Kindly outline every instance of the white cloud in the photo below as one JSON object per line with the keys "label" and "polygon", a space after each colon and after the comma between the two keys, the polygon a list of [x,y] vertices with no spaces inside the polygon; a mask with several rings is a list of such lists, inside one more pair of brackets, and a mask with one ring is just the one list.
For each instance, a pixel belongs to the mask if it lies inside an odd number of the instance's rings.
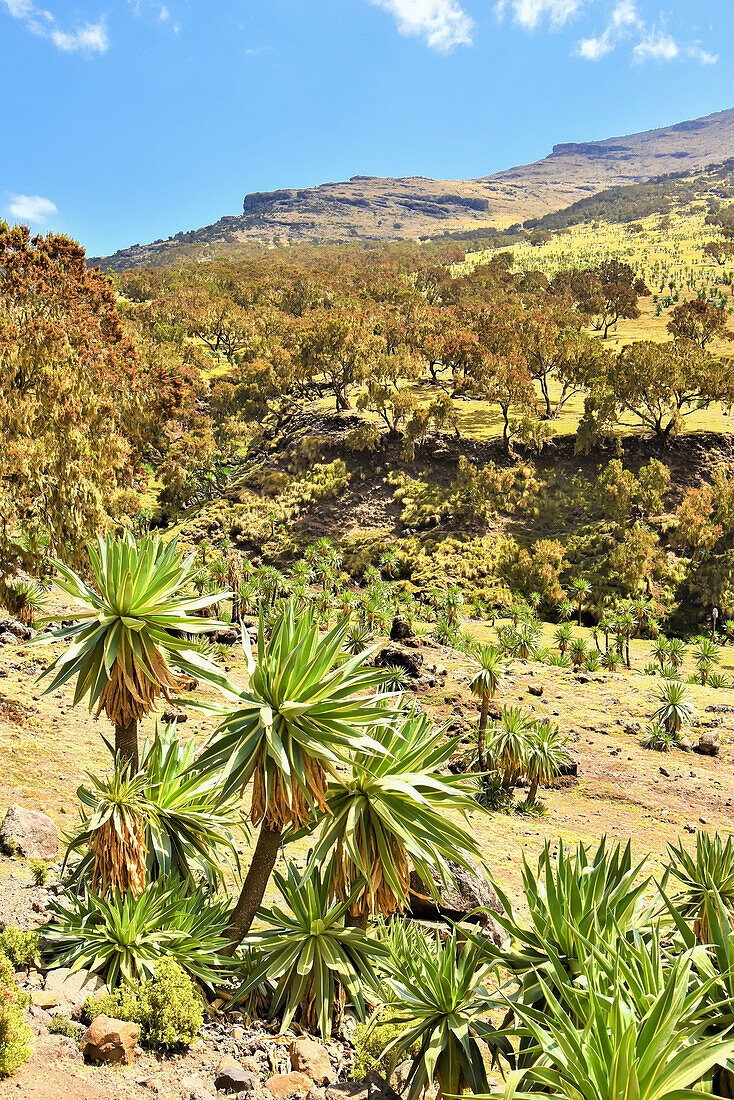
{"label": "white cloud", "polygon": [[8,207],[9,213],[15,218],[25,222],[43,223],[51,216],[57,213],[57,206],[50,200],[41,196],[11,195],[11,200]]}
{"label": "white cloud", "polygon": [[668,62],[688,59],[697,61],[702,64],[713,65],[718,61],[718,56],[704,49],[698,43],[688,44],[680,44],[668,33],[662,30],[653,29],[635,46],[632,52],[634,61],[638,63],[642,63],[649,60],[663,62]]}
{"label": "white cloud", "polygon": [[88,23],[71,32],[66,32],[56,28],[50,34],[51,39],[57,48],[65,52],[83,51],[95,53],[104,53],[109,47],[109,40],[104,22],[101,18],[96,24]]}
{"label": "white cloud", "polygon": [[21,21],[30,33],[49,40],[62,52],[105,53],[109,46],[109,40],[103,18],[95,23],[85,23],[70,31],[62,29],[51,12],[38,7],[30,0],[0,0],[0,4],[6,9],[9,15]]}
{"label": "white cloud", "polygon": [[513,20],[526,30],[534,30],[543,20],[547,19],[553,27],[559,28],[563,26],[580,12],[584,4],[584,0],[498,0],[495,6],[495,12],[499,18],[503,18],[508,9],[512,12]]}
{"label": "white cloud", "polygon": [[442,52],[448,52],[458,45],[473,45],[473,21],[456,0],[370,0],[370,2],[393,14],[400,34],[423,38],[429,47]]}
{"label": "white cloud", "polygon": [[576,55],[586,60],[593,61],[598,61],[612,51],[623,37],[628,35],[632,30],[641,28],[643,24],[633,0],[618,0],[611,13],[608,24],[602,34],[598,36],[582,39],[577,43],[575,50]]}
{"label": "white cloud", "polygon": [[650,31],[633,49],[632,54],[635,61],[640,62],[651,60],[669,61],[677,59],[680,55],[680,48],[672,36],[666,33],[657,31]]}

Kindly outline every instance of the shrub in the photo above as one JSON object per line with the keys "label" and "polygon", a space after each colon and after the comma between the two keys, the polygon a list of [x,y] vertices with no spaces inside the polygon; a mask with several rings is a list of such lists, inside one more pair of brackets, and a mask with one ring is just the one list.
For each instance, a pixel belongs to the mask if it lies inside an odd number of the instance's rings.
{"label": "shrub", "polygon": [[[367,1023],[357,1025],[353,1068],[350,1075],[354,1081],[363,1081],[371,1070],[376,1069],[383,1075],[388,1071],[389,1059],[383,1052],[401,1036],[403,1028],[398,1022],[385,1019],[385,1009],[379,1009]],[[415,1054],[417,1050],[417,1043],[410,1053]]]}
{"label": "shrub", "polygon": [[8,1077],[27,1061],[31,1053],[30,1041],[31,1033],[23,1018],[19,991],[14,979],[12,962],[5,955],[0,953],[0,1079]]}
{"label": "shrub", "polygon": [[5,956],[16,969],[30,965],[39,956],[39,934],[34,931],[25,931],[13,926],[6,926],[0,934],[0,956]]}
{"label": "shrub", "polygon": [[29,861],[29,867],[34,885],[41,887],[45,885],[49,879],[49,871],[48,866],[44,860],[39,858],[34,858]]}
{"label": "shrub", "polygon": [[101,1014],[138,1023],[141,1027],[141,1041],[148,1046],[168,1049],[192,1045],[203,1023],[203,1001],[194,984],[181,967],[171,959],[163,959],[156,965],[154,977],[136,981],[109,994],[87,1000],[84,1013],[90,1021]]}
{"label": "shrub", "polygon": [[75,1040],[79,1039],[80,1032],[77,1026],[63,1014],[60,1013],[52,1017],[48,1025],[48,1031],[52,1034],[59,1034]]}

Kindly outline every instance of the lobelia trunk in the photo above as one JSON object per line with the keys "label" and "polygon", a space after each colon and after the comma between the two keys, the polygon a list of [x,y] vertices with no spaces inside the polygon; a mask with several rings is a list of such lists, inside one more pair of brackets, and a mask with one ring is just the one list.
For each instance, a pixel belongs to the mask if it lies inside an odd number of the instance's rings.
{"label": "lobelia trunk", "polygon": [[139,770],[138,727],[137,719],[133,719],[128,725],[116,724],[115,729],[115,751],[120,760],[129,763],[130,774],[135,775]]}
{"label": "lobelia trunk", "polygon": [[264,822],[261,827],[254,853],[237,902],[230,918],[228,933],[230,943],[225,953],[231,955],[250,929],[257,911],[261,904],[267,885],[276,862],[281,842],[282,830],[276,827],[272,829]]}
{"label": "lobelia trunk", "polygon": [[486,733],[488,714],[489,700],[489,696],[483,694],[481,705],[480,719],[478,733],[478,761],[480,772],[487,772],[486,739]]}

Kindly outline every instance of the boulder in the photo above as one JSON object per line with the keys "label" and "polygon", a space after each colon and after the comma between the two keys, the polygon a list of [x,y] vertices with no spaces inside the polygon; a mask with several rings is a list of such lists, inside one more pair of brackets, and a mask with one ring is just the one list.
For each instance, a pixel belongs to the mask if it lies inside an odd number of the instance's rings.
{"label": "boulder", "polygon": [[30,1001],[32,1005],[46,1010],[60,1006],[60,997],[57,991],[45,990],[33,990],[30,995]]}
{"label": "boulder", "polygon": [[139,1024],[114,1019],[103,1015],[98,1015],[81,1038],[81,1049],[85,1058],[91,1061],[118,1064],[131,1064],[140,1034]]}
{"label": "boulder", "polygon": [[708,730],[700,733],[698,744],[695,750],[700,754],[711,756],[717,756],[720,750],[722,741],[720,733],[715,730]]}
{"label": "boulder", "polygon": [[324,1044],[306,1036],[295,1039],[292,1043],[290,1049],[290,1056],[293,1069],[302,1073],[309,1077],[316,1085],[321,1086],[331,1082],[335,1076],[327,1049]]}
{"label": "boulder", "polygon": [[215,1072],[215,1088],[219,1091],[241,1092],[239,1091],[253,1092],[257,1085],[257,1080],[252,1071],[245,1069],[236,1059],[226,1055],[219,1063]]}
{"label": "boulder", "polygon": [[28,858],[38,858],[48,861],[55,859],[58,851],[59,839],[58,829],[50,817],[43,813],[25,808],[17,804],[12,804],[7,811],[0,830],[0,849],[11,855],[18,855]]}
{"label": "boulder", "polygon": [[14,640],[28,641],[35,636],[35,630],[27,625],[13,618],[4,616],[0,618],[0,632],[4,634],[10,634]]}
{"label": "boulder", "polygon": [[4,645],[9,644],[14,644],[18,640],[15,635],[7,631],[3,631],[0,635],[0,644]]}
{"label": "boulder", "polygon": [[471,870],[449,859],[448,865],[454,880],[453,884],[444,885],[435,874],[434,882],[439,898],[439,905],[434,901],[428,888],[415,870],[411,872],[409,902],[412,915],[420,919],[434,920],[442,918],[461,920],[474,910],[481,908],[491,911],[477,914],[472,918],[482,926],[498,946],[504,938],[504,932],[492,918],[490,912],[505,913],[502,904],[480,868],[476,863]]}
{"label": "boulder", "polygon": [[542,684],[528,683],[528,690],[529,694],[538,697],[542,697],[544,689]]}
{"label": "boulder", "polygon": [[415,678],[420,677],[424,659],[422,654],[399,645],[395,644],[386,646],[378,655],[375,661],[376,666],[382,668],[390,666],[397,666],[403,668],[410,677]]}
{"label": "boulder", "polygon": [[228,627],[212,632],[209,636],[212,642],[219,644],[234,645],[238,643],[241,639],[241,632],[235,627]]}
{"label": "boulder", "polygon": [[88,997],[98,997],[107,993],[108,989],[104,982],[99,976],[86,969],[82,969],[72,972],[70,968],[60,967],[47,971],[44,990],[58,994],[59,1002],[68,1009],[72,1015],[80,1013]]}
{"label": "boulder", "polygon": [[406,619],[401,616],[395,616],[392,621],[390,633],[390,640],[394,642],[402,642],[410,640],[415,640],[415,635],[412,626]]}
{"label": "boulder", "polygon": [[364,1082],[343,1081],[325,1088],[325,1100],[369,1100],[370,1092],[369,1086]]}
{"label": "boulder", "polygon": [[296,1097],[307,1097],[314,1089],[314,1082],[302,1072],[294,1071],[286,1074],[276,1074],[265,1081],[265,1089],[278,1100],[292,1100]]}

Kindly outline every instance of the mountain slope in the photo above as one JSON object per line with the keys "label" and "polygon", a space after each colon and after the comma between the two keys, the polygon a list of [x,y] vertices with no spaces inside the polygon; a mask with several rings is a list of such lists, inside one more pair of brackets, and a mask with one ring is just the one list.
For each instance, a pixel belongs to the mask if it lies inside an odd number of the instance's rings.
{"label": "mountain slope", "polygon": [[308,189],[285,189],[246,195],[241,216],[225,216],[215,224],[147,245],[134,245],[111,256],[90,261],[119,270],[147,264],[167,264],[181,258],[199,258],[228,251],[228,247],[252,240],[272,244],[302,242],[335,243],[358,239],[387,240],[416,238],[456,230],[503,227],[558,210],[605,188],[644,181],[670,173],[693,172],[708,165],[725,161],[734,151],[734,109],[638,134],[589,142],[558,144],[545,159],[475,180],[433,180],[419,176],[396,179],[361,176]]}

